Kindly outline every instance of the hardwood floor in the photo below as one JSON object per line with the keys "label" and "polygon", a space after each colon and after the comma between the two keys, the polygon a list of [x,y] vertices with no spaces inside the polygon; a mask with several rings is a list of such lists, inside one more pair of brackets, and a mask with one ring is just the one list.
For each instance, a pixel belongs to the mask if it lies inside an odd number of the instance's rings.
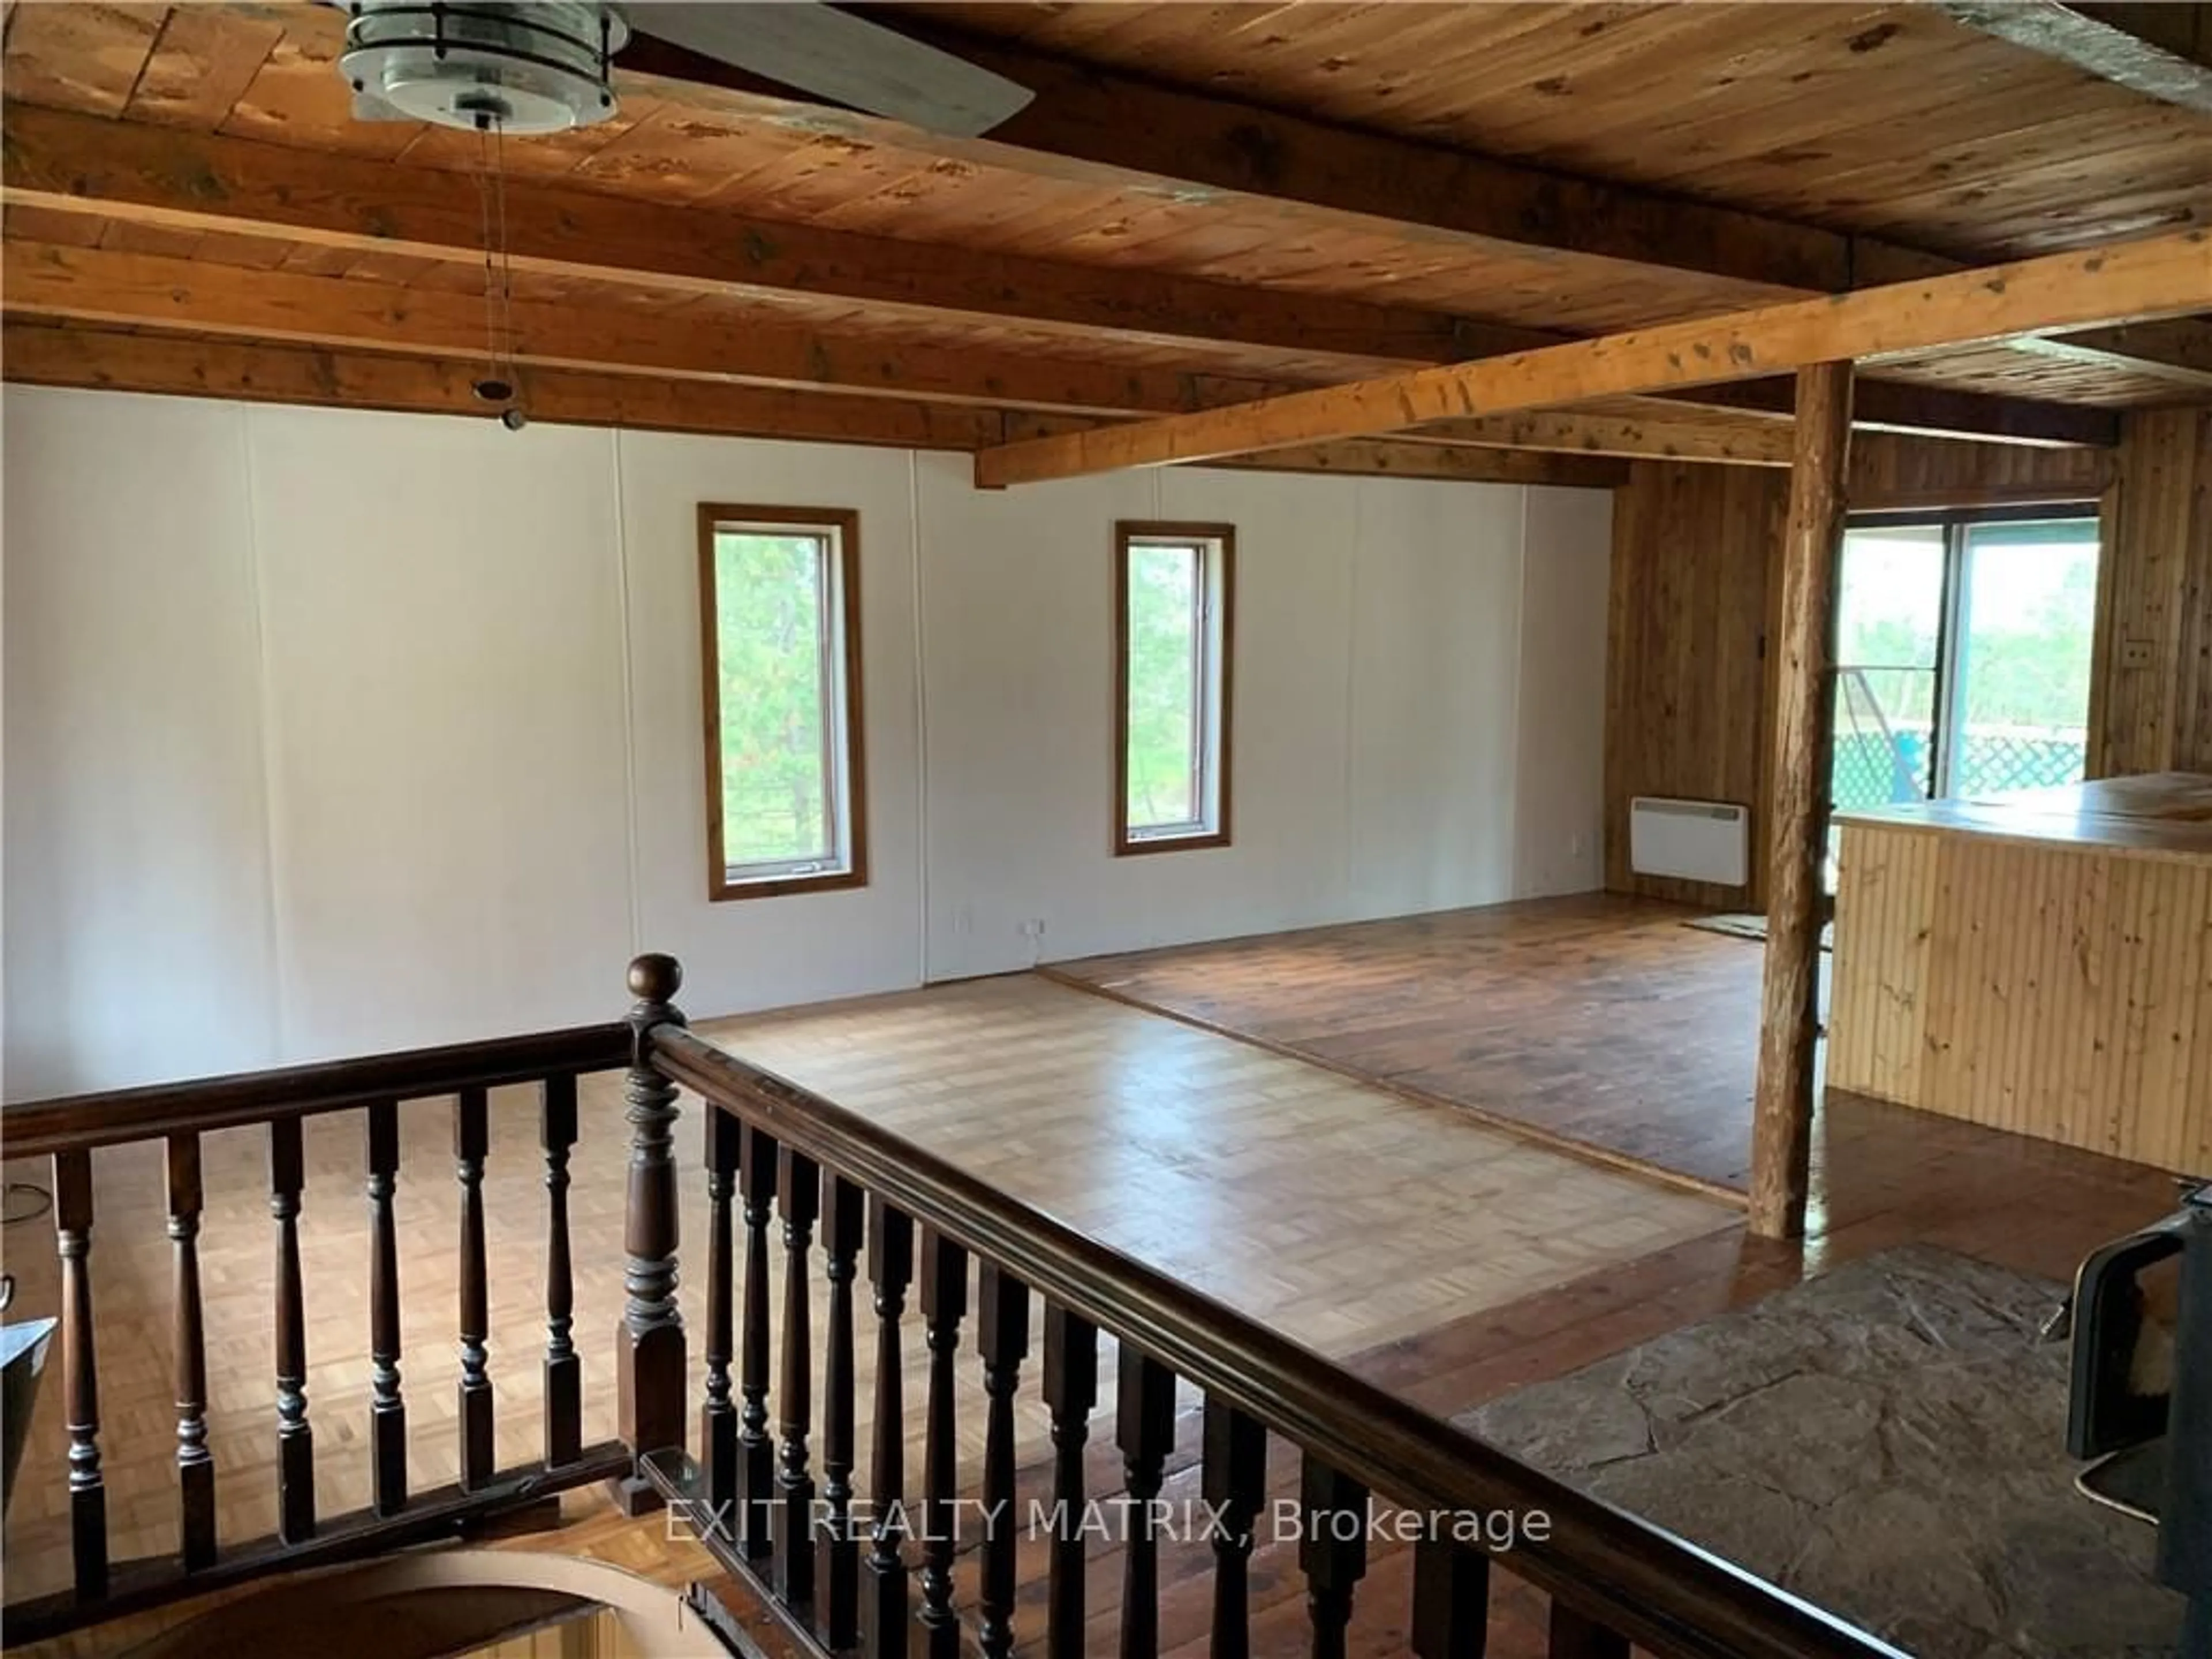
{"label": "hardwood floor", "polygon": [[[1443,1417],[1765,1294],[1836,1262],[1916,1238],[2059,1279],[2093,1246],[2170,1210],[2172,1185],[2154,1170],[1870,1102],[1832,1099],[1817,1124],[1812,1236],[1802,1247],[1747,1239],[1734,1211],[1674,1189],[1556,1155],[1444,1109],[1378,1091],[1257,1048],[1026,975],[703,1025],[708,1036],[931,1145],[1018,1194],[1320,1346],[1358,1372]],[[100,1154],[94,1274],[102,1370],[103,1437],[118,1554],[165,1550],[175,1539],[167,1279],[159,1159],[145,1149]],[[268,1528],[274,1458],[264,1145],[250,1131],[208,1137],[209,1218],[202,1245],[210,1321],[214,1437],[226,1537]],[[310,1291],[310,1389],[325,1511],[366,1497],[365,1228],[359,1120],[346,1114],[313,1125],[303,1242]],[[1589,1042],[1619,1065],[1618,1034],[1597,1028],[1639,998],[1625,971],[1596,1011],[1583,992],[1610,930],[1655,980],[1720,951],[1756,966],[1755,948],[1674,926],[1670,912],[1563,906],[1523,957],[1495,946],[1487,971],[1512,984],[1533,1093],[1557,1093],[1562,1069]],[[404,1108],[401,1205],[413,1478],[423,1486],[452,1474],[455,1201],[447,1110],[428,1101]],[[533,1101],[513,1091],[495,1097],[487,1194],[494,1264],[492,1344],[503,1462],[534,1452],[544,1218]],[[618,1313],[623,1128],[614,1079],[586,1083],[573,1197],[588,1439],[613,1430],[606,1340]],[[34,1420],[5,1541],[10,1596],[58,1584],[65,1571],[58,1391],[50,1382]],[[595,1492],[565,1499],[566,1529],[524,1547],[591,1549],[665,1583],[704,1575],[701,1556],[659,1517],[623,1522]],[[1303,1651],[1304,1589],[1291,1547],[1267,1546],[1254,1563],[1256,1652]],[[1410,1563],[1400,1550],[1377,1547],[1357,1602],[1352,1651],[1403,1653]],[[1749,1030],[1669,1016],[1640,1041],[1680,1046],[1666,1075],[1721,1095]],[[1163,1651],[1203,1652],[1210,1589],[1205,1549],[1170,1546],[1163,1556]],[[696,1103],[679,1126],[696,1399],[703,1208]],[[1502,1577],[1490,1651],[1502,1659],[1542,1654],[1545,1598]],[[50,1224],[7,1231],[26,1313],[53,1305]],[[1048,1450],[1032,1362],[1019,1397],[1020,1498],[1046,1491]],[[1121,1559],[1101,1541],[1091,1564],[1092,1650],[1112,1652]],[[970,1327],[959,1375],[963,1484],[979,1480],[981,1393]],[[1186,1391],[1165,1497],[1196,1495],[1198,1401]],[[1042,1650],[1042,1552],[1025,1547],[1017,1629],[1023,1652]],[[1103,1496],[1121,1489],[1109,1410],[1093,1417],[1088,1485]],[[1273,1494],[1295,1492],[1296,1459],[1279,1444],[1270,1460]],[[922,1392],[919,1331],[908,1326],[907,1398]],[[1485,1062],[1501,1091],[1514,1073],[1503,1047]],[[52,1656],[113,1651],[89,1637]],[[969,1607],[975,1570],[963,1559],[957,1595]]]}
{"label": "hardwood floor", "polygon": [[[1351,1354],[1729,1224],[1726,1207],[1533,1147],[1446,1109],[1413,1103],[1292,1060],[1025,975],[701,1026],[705,1034],[952,1158],[996,1184],[1329,1354]],[[96,1153],[93,1275],[111,1547],[117,1559],[167,1552],[176,1541],[169,1322],[170,1263],[160,1146],[143,1144]],[[233,1541],[273,1531],[275,1450],[265,1135],[232,1129],[203,1138],[207,1209],[199,1245],[209,1342],[209,1442],[215,1455],[222,1536]],[[310,1119],[301,1249],[308,1294],[308,1389],[320,1511],[332,1515],[368,1503],[367,1237],[360,1114]],[[404,1378],[416,1489],[455,1478],[459,1202],[447,1105],[423,1100],[401,1107],[400,1225]],[[501,1467],[533,1458],[544,1434],[538,1401],[546,1217],[533,1091],[495,1091],[484,1192],[492,1270],[490,1344]],[[587,1444],[616,1432],[606,1339],[619,1318],[626,1145],[617,1075],[584,1080],[570,1204]],[[21,1598],[65,1585],[70,1546],[60,1389],[47,1386],[33,1419],[7,1533],[9,1595]],[[19,1317],[54,1312],[58,1290],[49,1221],[9,1230]],[[693,1323],[706,1218],[698,1106],[690,1102],[677,1134]],[[963,1367],[963,1443],[981,1455],[981,1375]],[[1042,1405],[1025,1392],[1024,1444],[1045,1445]],[[908,1341],[908,1399],[921,1397],[919,1330]],[[703,1387],[702,1346],[694,1336],[692,1399]]]}
{"label": "hardwood floor", "polygon": [[705,1036],[940,1152],[1027,1201],[1328,1354],[1349,1353],[1728,1224],[1725,1206],[1559,1156],[1451,1111],[1351,1083],[1334,1073],[1024,975],[941,987],[924,992],[703,1025]]}
{"label": "hardwood floor", "polygon": [[1243,1037],[1420,1098],[1448,1103],[1583,1155],[1626,1164],[1738,1201],[1747,1186],[1762,953],[1758,944],[1682,927],[1692,909],[1647,900],[1589,894],[1065,962],[1045,970],[1054,977]]}

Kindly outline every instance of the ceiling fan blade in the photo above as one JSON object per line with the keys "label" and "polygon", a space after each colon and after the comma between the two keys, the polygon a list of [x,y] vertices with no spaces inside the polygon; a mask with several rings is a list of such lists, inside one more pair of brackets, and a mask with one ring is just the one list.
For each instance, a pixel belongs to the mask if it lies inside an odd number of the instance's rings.
{"label": "ceiling fan blade", "polygon": [[633,27],[678,46],[830,100],[938,132],[976,137],[1008,118],[1031,101],[1031,90],[943,51],[821,3],[716,0],[708,3],[659,0],[623,6]]}

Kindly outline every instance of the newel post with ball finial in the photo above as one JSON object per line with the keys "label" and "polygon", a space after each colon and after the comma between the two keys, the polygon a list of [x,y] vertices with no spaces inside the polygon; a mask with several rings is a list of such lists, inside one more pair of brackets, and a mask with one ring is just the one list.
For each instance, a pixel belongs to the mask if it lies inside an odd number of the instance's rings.
{"label": "newel post with ball finial", "polygon": [[[678,1196],[672,1137],[678,1112],[678,1090],[649,1063],[650,1035],[655,1027],[685,1024],[673,1001],[683,978],[678,961],[665,954],[639,956],[630,965],[632,1055],[625,1082],[626,1116],[630,1130],[625,1229],[625,1312],[616,1334],[620,1437],[634,1455],[685,1448],[686,1340],[678,1302]],[[616,1482],[616,1496],[628,1514],[641,1514],[659,1506],[660,1499],[641,1474]]]}

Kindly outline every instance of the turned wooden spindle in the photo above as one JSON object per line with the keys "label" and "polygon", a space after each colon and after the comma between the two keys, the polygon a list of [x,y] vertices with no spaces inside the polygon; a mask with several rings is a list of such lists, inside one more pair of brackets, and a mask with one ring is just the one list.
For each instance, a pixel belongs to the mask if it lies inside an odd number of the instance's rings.
{"label": "turned wooden spindle", "polygon": [[568,1218],[569,1160],[578,1132],[577,1082],[574,1075],[556,1075],[544,1080],[541,1108],[541,1139],[546,1164],[545,1184],[549,1210],[546,1273],[547,1344],[543,1369],[545,1464],[556,1468],[578,1461],[582,1451],[581,1364],[573,1338],[573,1277]]}
{"label": "turned wooden spindle", "polygon": [[1028,1287],[991,1261],[979,1267],[977,1284],[977,1338],[983,1365],[987,1407],[983,1487],[984,1537],[980,1577],[980,1650],[985,1659],[1008,1659],[1012,1649],[1018,1518],[1015,1514],[1015,1430],[1013,1407],[1022,1365],[1030,1347],[1030,1299]]}
{"label": "turned wooden spindle", "polygon": [[820,1201],[820,1170],[812,1160],[786,1147],[782,1149],[778,1200],[785,1249],[783,1323],[776,1400],[779,1443],[771,1521],[772,1583],[776,1595],[787,1607],[811,1603],[813,1589],[812,1507],[816,1491],[810,1470],[808,1437],[811,1429],[811,1283],[807,1262]]}
{"label": "turned wooden spindle", "polygon": [[1630,1659],[1631,1645],[1626,1638],[1555,1597],[1552,1602],[1548,1634],[1549,1659]]}
{"label": "turned wooden spindle", "polygon": [[53,1202],[61,1276],[61,1334],[64,1393],[69,1442],[68,1474],[75,1593],[79,1601],[104,1598],[108,1583],[106,1496],[99,1444],[99,1397],[89,1260],[94,1216],[89,1151],[58,1152],[52,1160]]}
{"label": "turned wooden spindle", "polygon": [[769,1431],[768,1398],[770,1351],[769,1224],[777,1190],[781,1148],[772,1136],[748,1126],[743,1136],[740,1176],[746,1244],[740,1377],[739,1467],[744,1549],[748,1559],[763,1559],[771,1548],[769,1514],[774,1500],[775,1445]]}
{"label": "turned wooden spindle", "polygon": [[[672,1135],[678,1114],[678,1091],[650,1064],[651,1035],[655,1027],[685,1024],[672,1001],[683,978],[674,958],[657,954],[639,957],[630,965],[628,984],[635,1000],[627,1018],[632,1031],[631,1063],[625,1078],[626,1118],[632,1134],[625,1206],[625,1310],[617,1339],[618,1432],[634,1455],[686,1449],[686,1345],[678,1300],[678,1198]],[[635,1474],[615,1486],[617,1502],[634,1516],[659,1507],[662,1500],[649,1481]]]}
{"label": "turned wooden spindle", "polygon": [[930,1358],[926,1421],[920,1621],[927,1659],[960,1659],[960,1631],[955,1609],[953,1576],[958,1455],[955,1407],[955,1366],[967,1297],[967,1252],[933,1229],[924,1229],[921,1243],[920,1300]]}
{"label": "turned wooden spindle", "polygon": [[394,1201],[399,1158],[397,1103],[387,1100],[368,1107],[366,1131],[366,1192],[370,1217],[371,1432],[372,1506],[378,1516],[392,1516],[404,1507],[408,1498],[406,1419],[399,1364],[402,1352],[398,1267]]}
{"label": "turned wooden spindle", "polygon": [[862,1588],[861,1642],[866,1659],[903,1659],[907,1650],[908,1583],[903,1557],[904,1455],[903,1366],[901,1322],[914,1266],[913,1224],[907,1216],[872,1196],[869,1199],[868,1236],[869,1272],[878,1324],[871,1463],[872,1492],[876,1514]]}
{"label": "turned wooden spindle", "polygon": [[1482,1552],[1448,1537],[1431,1537],[1416,1544],[1413,1609],[1408,1644],[1419,1659],[1482,1659],[1487,1639],[1490,1560]]}
{"label": "turned wooden spindle", "polygon": [[285,1544],[301,1543],[314,1536],[316,1519],[313,1436],[307,1394],[307,1346],[303,1282],[300,1259],[297,1225],[304,1183],[303,1133],[301,1120],[291,1117],[270,1123],[270,1206],[276,1230],[275,1322],[276,1389],[278,1445],[278,1534]]}
{"label": "turned wooden spindle", "polygon": [[216,1561],[217,1534],[213,1462],[208,1442],[204,1321],[197,1243],[202,1219],[203,1192],[200,1139],[197,1133],[170,1135],[166,1147],[168,1205],[167,1232],[173,1246],[173,1348],[176,1401],[180,1558],[187,1572],[206,1568]]}
{"label": "turned wooden spindle", "polygon": [[1117,1395],[1116,1442],[1123,1455],[1125,1486],[1129,1503],[1128,1534],[1124,1544],[1124,1588],[1119,1652],[1122,1659],[1152,1659],[1158,1650],[1158,1548],[1155,1519],[1149,1506],[1163,1488],[1165,1462],[1174,1447],[1176,1384],[1172,1371],[1125,1342],[1121,1345]]}
{"label": "turned wooden spindle", "polygon": [[825,1170],[822,1189],[823,1234],[829,1292],[823,1383],[822,1457],[824,1523],[817,1553],[816,1587],[820,1614],[816,1624],[826,1645],[838,1651],[853,1647],[858,1640],[859,1547],[852,1528],[852,1473],[854,1462],[854,1343],[853,1287],[864,1235],[866,1195],[860,1187],[843,1177]]}
{"label": "turned wooden spindle", "polygon": [[464,1490],[476,1490],[489,1482],[494,1472],[494,1400],[488,1367],[489,1306],[485,1224],[482,1187],[489,1138],[487,1091],[480,1086],[463,1089],[456,1099],[453,1119],[455,1164],[460,1189],[459,1332],[459,1378],[457,1389],[460,1483]]}
{"label": "turned wooden spindle", "polygon": [[1365,1573],[1368,1492],[1361,1483],[1340,1474],[1308,1453],[1303,1459],[1301,1498],[1303,1526],[1298,1559],[1307,1578],[1313,1659],[1343,1659],[1356,1584]]}
{"label": "turned wooden spindle", "polygon": [[1202,1498],[1213,1511],[1217,1530],[1212,1540],[1214,1577],[1211,1652],[1213,1659],[1249,1659],[1250,1649],[1248,1587],[1249,1564],[1254,1546],[1254,1524],[1265,1500],[1267,1451],[1266,1429],[1259,1421],[1224,1401],[1209,1397],[1204,1411]]}
{"label": "turned wooden spindle", "polygon": [[1043,1337],[1043,1395],[1048,1413],[1054,1454],[1053,1496],[1054,1521],[1048,1568],[1048,1653],[1054,1659],[1082,1659],[1085,1635],[1085,1546],[1081,1525],[1086,1498],[1083,1455],[1089,1436],[1089,1417],[1097,1400],[1097,1333],[1094,1325],[1060,1307],[1047,1306]]}
{"label": "turned wooden spindle", "polygon": [[733,1115],[709,1104],[704,1114],[704,1153],[709,1201],[705,1398],[701,1413],[701,1455],[712,1528],[729,1528],[738,1496],[738,1413],[733,1401],[730,1368],[734,1354],[733,1292],[732,1249],[732,1200],[740,1156],[743,1127]]}

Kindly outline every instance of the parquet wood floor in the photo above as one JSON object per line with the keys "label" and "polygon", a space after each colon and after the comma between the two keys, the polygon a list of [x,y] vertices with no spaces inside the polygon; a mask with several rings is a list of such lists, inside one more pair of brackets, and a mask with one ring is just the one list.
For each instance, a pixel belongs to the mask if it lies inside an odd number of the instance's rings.
{"label": "parquet wood floor", "polygon": [[[1802,1247],[1751,1241],[1729,1211],[1509,1140],[1455,1114],[1350,1085],[1328,1073],[1029,977],[708,1024],[708,1035],[945,1150],[993,1180],[1322,1346],[1369,1378],[1443,1416],[1765,1294],[1841,1260],[1917,1239],[2059,1279],[2093,1246],[2172,1208],[2172,1186],[2155,1171],[1875,1103],[1833,1098],[1817,1125],[1811,1238]],[[156,1161],[101,1154],[95,1270],[118,1553],[171,1544],[167,1255]],[[268,1223],[254,1136],[210,1137],[206,1267],[217,1392],[219,1482],[228,1536],[267,1527],[273,1437],[267,1326]],[[307,1225],[313,1404],[325,1509],[360,1501],[366,1485],[359,1123],[342,1116],[313,1131]],[[454,1205],[447,1114],[427,1102],[407,1109],[404,1206],[409,1392],[418,1483],[451,1474]],[[532,1102],[518,1092],[496,1102],[489,1198],[502,1456],[520,1460],[533,1448],[543,1211]],[[621,1112],[611,1078],[586,1087],[575,1189],[580,1334],[586,1362],[587,1438],[612,1431],[605,1340],[618,1308]],[[58,1579],[66,1549],[58,1520],[61,1439],[51,1388],[36,1420],[7,1540],[9,1595]],[[669,1583],[706,1574],[701,1557],[656,1517],[624,1522],[593,1492],[565,1499],[566,1529],[521,1547],[586,1550]],[[1359,1594],[1351,1651],[1364,1656],[1403,1653],[1410,1561],[1378,1547]],[[1304,1651],[1304,1589],[1291,1548],[1273,1547],[1255,1561],[1255,1652]],[[1192,1657],[1204,1650],[1209,1585],[1204,1550],[1170,1544],[1163,1560],[1164,1650]],[[1756,963],[1755,949],[1626,913],[1613,921],[1656,979],[1718,945]],[[1522,1027],[1540,1089],[1592,1015],[1564,991]],[[1541,1655],[1544,1598],[1502,1580],[1490,1650],[1500,1659]],[[38,1224],[8,1230],[6,1251],[32,1310],[52,1304],[51,1232]],[[698,1284],[704,1214],[695,1103],[680,1127],[688,1280]],[[1093,1651],[1111,1652],[1121,1561],[1101,1543],[1091,1571]],[[1724,1036],[1673,1024],[1691,1053],[1675,1073],[1709,1091],[1723,1087]],[[1023,1498],[1046,1489],[1032,1358],[1020,1425]],[[1044,1589],[1042,1553],[1024,1553],[1018,1632],[1024,1653],[1040,1650]],[[1166,1496],[1195,1494],[1198,1402],[1186,1394]],[[978,1480],[981,1391],[972,1358],[960,1367],[964,1482]],[[1093,1418],[1090,1490],[1120,1490],[1109,1413]],[[1534,1248],[1514,1235],[1535,1224],[1596,1230],[1615,1222],[1627,1231]],[[908,1322],[909,1431],[920,1424],[919,1328]],[[1514,1262],[1522,1284],[1457,1271],[1488,1252]],[[1295,1460],[1277,1446],[1270,1469],[1275,1494],[1295,1492]],[[92,1637],[38,1659],[115,1651]],[[1593,912],[1580,951],[1600,952],[1607,922]],[[1550,951],[1539,938],[1524,969],[1540,981]],[[972,1564],[957,1572],[962,1605],[975,1593]]]}
{"label": "parquet wood floor", "polygon": [[[1574,1161],[1308,1065],[1025,975],[703,1026],[708,1036],[934,1148],[1023,1198],[1330,1354],[1350,1354],[1729,1224],[1723,1206]],[[143,1145],[96,1153],[93,1270],[112,1551],[119,1559],[174,1547],[169,1267],[160,1148]],[[204,1139],[208,1207],[199,1245],[209,1337],[210,1428],[224,1538],[256,1537],[275,1527],[271,1245],[262,1133],[236,1129]],[[321,1510],[333,1514],[368,1502],[367,1209],[361,1190],[362,1123],[350,1112],[310,1121],[301,1248],[308,1297],[309,1397]],[[454,1478],[458,1202],[447,1108],[428,1100],[404,1105],[398,1201],[411,1481],[422,1489]],[[545,1214],[533,1091],[495,1092],[485,1191],[491,1269],[491,1351],[501,1465],[532,1459],[544,1431],[538,1404]],[[618,1319],[625,1132],[617,1075],[585,1080],[571,1198],[578,1340],[586,1364],[586,1441],[615,1433],[607,1341]],[[69,1563],[60,1391],[48,1386],[34,1414],[6,1536],[10,1597],[63,1587]],[[704,1380],[699,1333],[706,1211],[698,1103],[690,1101],[678,1133],[696,1400]],[[49,1223],[11,1227],[4,1242],[23,1316],[53,1311],[58,1293]],[[981,1375],[963,1366],[963,1442],[981,1457]],[[909,1320],[907,1398],[922,1398],[920,1328]],[[1024,1398],[1024,1444],[1046,1443],[1034,1390]]]}
{"label": "parquet wood floor", "polygon": [[1735,1199],[1747,1187],[1762,954],[1758,944],[1681,927],[1694,910],[1651,901],[1597,894],[1525,902],[1073,961],[1047,969],[1051,976],[1273,1048],[1422,1098],[1446,1102],[1542,1139]]}

